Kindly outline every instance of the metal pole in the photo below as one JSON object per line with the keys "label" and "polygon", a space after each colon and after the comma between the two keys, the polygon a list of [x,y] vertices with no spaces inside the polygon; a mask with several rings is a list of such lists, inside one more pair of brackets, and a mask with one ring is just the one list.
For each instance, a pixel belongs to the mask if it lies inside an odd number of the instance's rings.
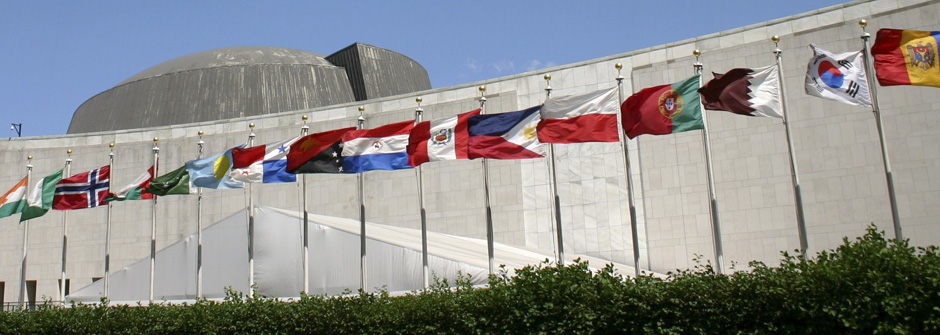
{"label": "metal pole", "polygon": [[[418,197],[420,209],[422,244],[422,257],[423,279],[424,288],[427,289],[430,284],[430,274],[428,262],[428,250],[427,221],[424,197],[423,175],[422,166],[416,166],[416,176],[418,192]],[[423,119],[423,110],[420,105],[423,100],[420,96],[415,99],[418,105],[415,111],[415,125],[417,126]]]}
{"label": "metal pole", "polygon": [[[248,235],[249,273],[249,290],[254,291],[254,234],[254,212],[252,188],[252,182],[246,182],[248,187],[247,191],[248,205]],[[250,133],[248,138],[247,147],[252,147],[255,135],[253,131],[255,124],[253,123],[249,123]]]}
{"label": "metal pole", "polygon": [[[29,220],[24,221],[23,245],[23,249],[21,265],[21,278],[20,303],[23,310],[25,310],[28,306],[28,294],[26,284],[26,276],[28,249],[27,249],[29,225]],[[27,172],[26,195],[25,199],[30,199],[30,194],[31,174],[33,167],[32,162],[33,156],[28,156]]]}
{"label": "metal pole", "polygon": [[[203,229],[202,224],[202,199],[203,195],[201,187],[197,187],[197,258],[196,281],[196,295],[197,299],[202,297],[202,265],[203,259],[202,254],[203,250],[202,241],[202,233]],[[197,143],[198,150],[197,151],[197,159],[201,159],[203,152],[204,142],[202,138],[204,131],[198,131],[199,140]]]}
{"label": "metal pole", "polygon": [[[63,211],[63,235],[62,250],[60,288],[59,296],[60,300],[63,304],[65,303],[66,289],[66,275],[67,247],[68,241],[67,232],[69,211]],[[68,148],[67,152],[68,156],[66,160],[65,176],[70,176],[70,170],[72,161],[71,156],[72,150]]]}
{"label": "metal pole", "polygon": [[[702,134],[703,138],[704,152],[706,163],[708,188],[710,199],[710,210],[712,217],[712,225],[714,249],[716,257],[716,264],[715,269],[718,274],[723,273],[723,250],[722,246],[717,203],[714,182],[710,149],[710,142],[707,130],[708,128],[706,114],[700,99],[699,108],[701,113],[703,124]],[[704,65],[698,60],[701,53],[699,49],[695,49],[692,54],[697,58],[693,65],[696,73],[701,75]],[[701,77],[699,77],[699,87],[701,87]]]}
{"label": "metal pole", "polygon": [[778,46],[780,37],[776,35],[771,38],[775,45],[776,65],[778,73],[778,84],[780,88],[781,102],[781,108],[783,113],[786,136],[788,145],[789,155],[796,208],[797,221],[800,247],[801,252],[805,255],[808,248],[808,242],[803,205],[797,165],[791,131],[789,117],[790,113],[787,110],[787,104],[784,81],[784,76],[782,66],[782,51]]}
{"label": "metal pole", "polygon": [[882,118],[877,96],[876,86],[873,81],[872,76],[874,72],[870,60],[869,45],[870,34],[865,31],[867,24],[867,20],[863,19],[859,21],[859,25],[863,30],[861,37],[863,41],[863,49],[866,77],[871,95],[872,109],[874,114],[879,137],[883,160],[890,203],[895,234],[897,240],[903,240],[902,227],[901,227],[896,195],[887,146],[883,126]]}
{"label": "metal pole", "polygon": [[[110,265],[110,254],[111,236],[112,220],[111,216],[112,212],[112,202],[109,202],[107,208],[106,242],[105,249],[104,278],[103,287],[104,285],[103,293],[103,297],[109,297],[109,287]],[[115,155],[113,151],[114,143],[109,143],[110,152],[109,155],[109,176],[112,175],[114,158]]]}
{"label": "metal pole", "polygon": [[[625,169],[625,176],[627,183],[627,188],[629,207],[629,212],[631,223],[631,229],[633,249],[633,257],[635,269],[635,277],[639,277],[641,273],[641,268],[639,260],[640,256],[638,237],[638,226],[634,195],[634,189],[632,177],[632,171],[629,157],[629,153],[626,136],[622,127],[622,113],[617,113],[617,124],[619,132],[620,146],[621,146]],[[618,105],[623,105],[623,89],[622,87],[624,78],[621,73],[622,67],[621,62],[614,65],[618,72],[618,76],[616,77],[618,88]]]}
{"label": "metal pole", "polygon": [[[486,222],[487,252],[488,250],[488,270],[490,275],[495,274],[495,258],[494,235],[494,231],[492,213],[490,202],[490,196],[488,179],[488,170],[487,159],[483,157],[482,161],[484,185],[485,214]],[[481,110],[480,115],[484,115],[486,112],[485,107],[486,99],[485,94],[486,86],[479,86],[478,90],[480,91],[481,96],[479,100]]]}
{"label": "metal pole", "polygon": [[[154,285],[155,265],[156,243],[156,208],[157,198],[155,195],[152,200],[151,221],[151,233],[150,256],[150,270],[149,293],[149,302],[152,306],[154,299]],[[159,159],[159,149],[158,144],[159,138],[154,137],[152,150],[154,155],[153,166],[154,169],[153,174],[154,176],[158,175]]]}
{"label": "metal pole", "polygon": [[[302,251],[303,291],[305,294],[309,294],[309,254],[308,243],[309,225],[307,205],[307,195],[306,191],[307,183],[306,173],[301,175],[302,181],[302,206],[303,210],[302,243]],[[301,131],[302,136],[307,136],[309,129],[307,122],[308,118],[306,114],[302,116],[303,124]]]}
{"label": "metal pole", "polygon": [[[366,221],[365,214],[364,191],[364,182],[363,173],[357,173],[358,198],[360,207],[359,215],[360,217],[360,253],[361,257],[360,268],[360,291],[367,292],[367,268],[366,245],[367,241],[366,236]],[[365,120],[363,113],[365,109],[363,105],[358,107],[359,115],[357,122],[357,129],[363,129]]]}
{"label": "metal pole", "polygon": [[[557,241],[557,263],[560,265],[564,265],[563,229],[561,217],[560,200],[557,188],[557,180],[555,160],[554,149],[554,143],[549,143],[549,171],[551,176],[550,181],[550,187],[553,217],[556,229]],[[546,93],[546,100],[551,98],[551,93],[552,89],[550,85],[551,75],[546,73],[543,78],[544,78],[547,84],[545,89]]]}

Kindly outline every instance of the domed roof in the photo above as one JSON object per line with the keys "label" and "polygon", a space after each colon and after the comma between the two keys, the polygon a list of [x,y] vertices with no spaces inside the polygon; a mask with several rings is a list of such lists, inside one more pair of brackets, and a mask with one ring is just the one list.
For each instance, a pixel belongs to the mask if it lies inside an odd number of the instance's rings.
{"label": "domed roof", "polygon": [[187,71],[230,66],[242,66],[266,64],[297,64],[335,66],[325,59],[323,55],[307,51],[280,47],[246,46],[222,48],[200,52],[176,58],[151,67],[121,82],[118,86],[131,82],[147,78]]}

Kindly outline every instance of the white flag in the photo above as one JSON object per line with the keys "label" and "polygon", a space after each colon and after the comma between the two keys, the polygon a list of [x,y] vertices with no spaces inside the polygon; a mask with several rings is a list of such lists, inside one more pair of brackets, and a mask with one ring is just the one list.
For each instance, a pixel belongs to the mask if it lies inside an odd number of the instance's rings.
{"label": "white flag", "polygon": [[810,44],[814,54],[808,65],[805,83],[806,94],[854,105],[865,106],[871,106],[871,102],[863,57],[861,51],[834,54]]}

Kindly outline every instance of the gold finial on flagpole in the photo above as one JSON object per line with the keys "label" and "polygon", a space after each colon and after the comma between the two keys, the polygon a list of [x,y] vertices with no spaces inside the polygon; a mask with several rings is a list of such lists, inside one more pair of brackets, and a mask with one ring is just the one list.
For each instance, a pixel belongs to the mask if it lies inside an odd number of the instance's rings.
{"label": "gold finial on flagpole", "polygon": [[31,155],[29,155],[27,159],[29,160],[27,161],[31,161],[33,160],[33,156]]}
{"label": "gold finial on flagpole", "polygon": [[252,131],[255,127],[255,124],[253,123],[249,123],[249,127]]}
{"label": "gold finial on flagpole", "polygon": [[199,132],[197,133],[199,137],[202,137],[204,134],[204,132],[200,130],[201,131],[197,131]]}
{"label": "gold finial on flagpole", "polygon": [[114,154],[113,150],[115,146],[115,145],[112,141],[110,144],[109,142],[109,147],[110,151],[109,155],[110,157],[114,157],[115,154]]}
{"label": "gold finial on flagpole", "polygon": [[616,62],[615,67],[618,73],[618,75],[615,80],[622,81],[624,78],[621,73],[623,66],[621,63],[617,63]]}
{"label": "gold finial on flagpole", "polygon": [[545,89],[546,91],[550,93],[552,89],[551,84],[550,86],[551,78],[552,78],[551,74],[546,74],[542,77],[546,81],[547,85]]}
{"label": "gold finial on flagpole", "polygon": [[420,107],[421,102],[422,104],[423,98],[421,97],[417,97],[415,100]]}
{"label": "gold finial on flagpole", "polygon": [[780,36],[778,35],[774,35],[771,39],[774,44],[775,42],[775,47],[778,44],[780,40]]}
{"label": "gold finial on flagpole", "polygon": [[699,49],[694,49],[693,54],[694,57],[696,57],[696,61],[697,61],[701,54],[701,50]]}
{"label": "gold finial on flagpole", "polygon": [[307,127],[308,116],[306,115],[302,115],[301,119],[302,117],[303,124],[301,128],[302,130],[302,134],[305,135],[309,129],[308,125]]}
{"label": "gold finial on flagpole", "polygon": [[67,152],[68,155],[71,155],[73,151],[70,149],[68,149]]}
{"label": "gold finial on flagpole", "polygon": [[158,137],[154,137],[153,140],[154,144],[155,143],[159,142],[159,138]]}
{"label": "gold finial on flagpole", "polygon": [[551,80],[551,74],[546,74],[543,76],[544,80],[549,81]]}
{"label": "gold finial on flagpole", "polygon": [[867,26],[868,23],[867,19],[861,19],[858,23],[860,27],[864,30]]}
{"label": "gold finial on flagpole", "polygon": [[479,92],[481,93],[481,97],[480,100],[482,101],[486,101],[485,95],[486,87],[485,85],[482,85],[478,87]]}
{"label": "gold finial on flagpole", "polygon": [[358,121],[365,121],[365,119],[363,115],[364,111],[365,111],[365,107],[363,106],[359,106],[358,109],[359,114]]}

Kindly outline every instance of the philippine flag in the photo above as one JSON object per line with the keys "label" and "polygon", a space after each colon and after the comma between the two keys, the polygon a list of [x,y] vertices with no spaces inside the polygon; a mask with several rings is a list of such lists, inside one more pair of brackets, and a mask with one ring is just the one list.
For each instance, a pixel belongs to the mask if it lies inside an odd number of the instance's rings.
{"label": "philippine flag", "polygon": [[232,169],[229,175],[233,180],[247,182],[280,183],[296,181],[296,175],[292,173],[287,172],[287,155],[292,144],[297,141],[300,137],[295,137],[287,140],[246,148],[236,148],[232,149]]}
{"label": "philippine flag", "polygon": [[416,167],[426,162],[433,161],[447,160],[468,159],[468,143],[469,135],[467,121],[472,116],[479,115],[481,109],[472,111],[444,119],[419,122],[411,131],[408,147],[409,161],[410,165]]}
{"label": "philippine flag", "polygon": [[539,158],[545,155],[544,148],[538,139],[536,127],[541,119],[539,113],[541,106],[535,106],[524,110],[498,114],[490,114],[473,116],[468,119],[469,141],[469,158],[516,159]]}
{"label": "philippine flag", "polygon": [[834,54],[810,44],[814,54],[808,65],[805,83],[805,90],[807,94],[823,98],[842,102],[847,104],[863,106],[871,106],[871,102],[863,56],[861,51]]}
{"label": "philippine flag", "polygon": [[410,132],[414,127],[414,121],[405,121],[386,125],[372,129],[364,129],[351,131],[343,135],[342,167],[344,172],[351,173],[359,173],[374,170],[392,170],[413,168],[409,163],[407,149]]}
{"label": "philippine flag", "polygon": [[103,166],[103,167],[82,173],[60,180],[56,185],[52,208],[56,210],[67,210],[89,208],[107,204],[105,200],[109,192],[109,186],[110,166]]}

